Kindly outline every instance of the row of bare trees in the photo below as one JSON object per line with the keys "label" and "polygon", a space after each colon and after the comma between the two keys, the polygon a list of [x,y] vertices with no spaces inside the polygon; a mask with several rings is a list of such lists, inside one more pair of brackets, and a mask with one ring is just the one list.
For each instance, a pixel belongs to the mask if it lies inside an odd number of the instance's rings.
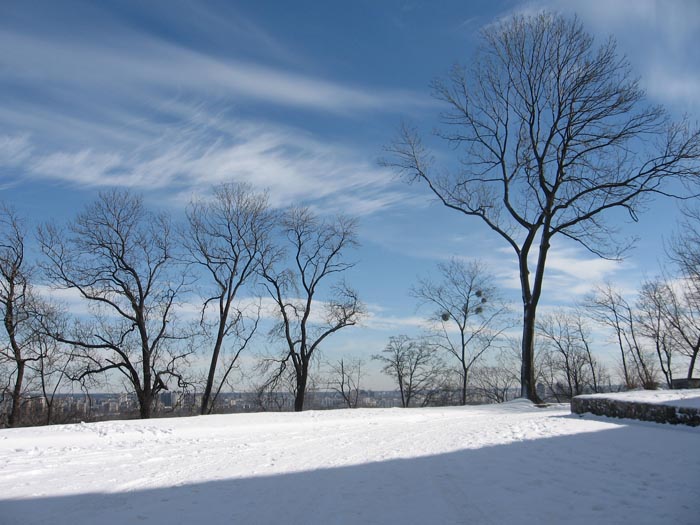
{"label": "row of bare trees", "polygon": [[693,224],[686,222],[683,229],[684,235],[677,237],[672,245],[671,258],[677,262],[679,271],[671,276],[664,276],[642,283],[635,302],[629,301],[611,285],[602,286],[587,303],[599,321],[608,326],[613,334],[612,340],[619,351],[619,363],[626,388],[644,387],[653,388],[662,381],[669,388],[674,388],[674,379],[692,379],[698,368],[698,354],[700,350],[700,305],[698,293],[700,285],[695,265],[688,265],[687,261],[700,249],[697,244],[687,242],[697,234],[700,221]]}
{"label": "row of bare trees", "polygon": [[634,300],[627,298],[611,284],[600,287],[587,301],[586,305],[596,320],[608,327],[612,335],[611,341],[618,350],[618,360],[624,387],[629,388],[653,388],[662,383],[668,388],[674,388],[675,379],[692,379],[697,373],[700,344],[700,213],[697,208],[686,207],[677,232],[670,240],[666,249],[668,263],[660,276],[641,283]]}
{"label": "row of bare trees", "polygon": [[[57,391],[68,383],[87,389],[117,381],[137,398],[140,418],[151,418],[159,393],[174,387],[182,391],[202,382],[201,414],[211,412],[218,395],[230,381],[240,357],[267,318],[275,323],[269,334],[273,350],[264,363],[269,375],[264,385],[273,390],[280,378],[290,373],[295,395],[295,410],[302,410],[312,357],[330,335],[357,322],[364,309],[356,293],[341,278],[353,264],[345,259],[347,251],[356,243],[355,222],[344,217],[321,220],[306,208],[291,208],[282,212],[271,209],[265,195],[244,184],[226,184],[215,188],[212,197],[193,201],[187,209],[186,223],[176,226],[168,214],[148,211],[141,197],[127,190],[107,190],[64,225],[41,224],[33,238],[15,210],[6,206],[0,209],[0,302],[4,327],[0,349],[0,370],[2,374],[2,407],[10,427],[22,423],[22,408],[31,393],[41,392],[49,409]],[[192,360],[208,358],[207,376],[201,379],[192,374]],[[35,239],[41,255],[30,264],[27,245]],[[68,309],[54,300],[60,294],[72,301]]]}
{"label": "row of bare trees", "polygon": [[[674,387],[674,377],[692,378],[697,369],[700,341],[700,213],[687,209],[686,217],[669,246],[669,258],[678,270],[672,275],[643,282],[633,301],[610,283],[599,286],[579,303],[539,317],[536,327],[534,369],[536,384],[540,385],[539,397],[563,401],[584,393],[640,388]],[[506,305],[500,301],[492,279],[482,265],[454,260],[438,266],[439,281],[422,279],[412,292],[430,311],[426,335],[412,338],[404,335],[392,337],[382,353],[373,357],[381,364],[383,372],[396,382],[403,407],[436,403],[463,404],[472,401],[505,401],[519,384],[517,369],[520,364],[513,340],[503,335],[513,325]],[[607,348],[607,364],[592,349]],[[616,363],[615,371],[608,369]]]}
{"label": "row of bare trees", "polygon": [[[282,217],[270,210],[265,196],[239,184],[216,187],[212,199],[195,201],[188,208],[187,225],[174,234],[168,217],[149,213],[138,196],[122,191],[105,192],[63,229],[48,224],[38,228],[38,242],[45,256],[37,269],[28,264],[25,254],[27,231],[15,211],[5,206],[2,211],[0,304],[3,310],[5,340],[2,349],[3,404],[8,405],[6,425],[19,425],[27,390],[42,398],[47,410],[46,422],[51,422],[55,394],[75,381],[83,389],[94,387],[107,371],[123,375],[125,388],[137,395],[140,417],[151,417],[157,394],[176,385],[181,390],[198,381],[187,368],[196,348],[209,360],[199,412],[210,414],[223,387],[232,387],[231,376],[266,314],[276,319],[268,333],[283,350],[267,355],[259,368],[265,373],[259,392],[275,399],[281,387],[292,389],[295,410],[303,409],[313,360],[320,345],[331,334],[358,321],[364,310],[355,292],[342,281],[324,282],[353,266],[342,258],[345,250],[356,242],[353,222],[343,218],[325,223],[304,209],[291,209]],[[679,270],[676,277],[645,282],[634,305],[610,285],[600,287],[578,310],[542,316],[537,325],[536,378],[546,395],[562,401],[579,394],[616,388],[657,387],[661,374],[669,388],[682,365],[684,376],[692,378],[700,345],[697,256],[698,213],[689,212],[669,251]],[[486,400],[501,402],[511,397],[518,384],[518,359],[503,334],[513,323],[491,277],[481,264],[454,259],[438,266],[437,280],[421,279],[411,291],[427,312],[427,333],[421,337],[396,336],[375,359],[396,382],[402,405],[455,404]],[[347,407],[358,407],[365,364],[359,359],[344,358],[330,366],[325,387],[337,391]],[[73,317],[37,294],[32,283],[40,273],[57,288],[72,290],[86,306],[84,314]],[[592,351],[591,321],[609,329],[611,343],[619,349],[620,382],[613,378]],[[182,321],[182,300],[193,298],[191,291],[197,289],[200,305],[195,323]],[[257,283],[268,296],[265,313],[262,300],[248,294]],[[193,267],[203,268],[195,282]],[[326,300],[316,300],[321,291]]]}

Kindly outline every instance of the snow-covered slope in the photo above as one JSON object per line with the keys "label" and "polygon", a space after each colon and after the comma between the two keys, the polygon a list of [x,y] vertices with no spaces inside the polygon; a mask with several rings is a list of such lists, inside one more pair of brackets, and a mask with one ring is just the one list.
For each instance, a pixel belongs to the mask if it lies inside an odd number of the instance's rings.
{"label": "snow-covered slope", "polygon": [[297,524],[602,523],[697,523],[700,516],[700,429],[569,415],[568,405],[541,409],[521,401],[498,406],[428,409],[394,409],[236,415],[138,421],[123,421],[0,431],[0,523],[5,524],[218,524]]}

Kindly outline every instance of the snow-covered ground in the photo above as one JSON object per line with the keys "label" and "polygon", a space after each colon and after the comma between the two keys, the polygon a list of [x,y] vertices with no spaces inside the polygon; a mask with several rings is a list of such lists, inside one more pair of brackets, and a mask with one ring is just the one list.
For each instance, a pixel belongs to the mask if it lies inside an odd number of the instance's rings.
{"label": "snow-covered ground", "polygon": [[503,405],[457,408],[345,410],[339,411],[214,416],[142,421],[121,421],[0,431],[0,524],[189,524],[482,524],[700,523],[700,429],[604,418],[571,416],[567,405],[539,409],[522,400]]}
{"label": "snow-covered ground", "polygon": [[694,389],[687,389],[683,390],[639,390],[609,394],[591,394],[579,397],[592,399],[607,398],[628,402],[638,402],[657,405],[667,405],[679,407],[696,408],[700,409],[700,390]]}

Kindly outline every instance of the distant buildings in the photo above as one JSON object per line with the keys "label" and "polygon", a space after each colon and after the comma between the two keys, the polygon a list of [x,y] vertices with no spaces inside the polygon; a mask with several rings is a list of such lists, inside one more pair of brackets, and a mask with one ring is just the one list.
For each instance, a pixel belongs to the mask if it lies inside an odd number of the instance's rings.
{"label": "distant buildings", "polygon": [[[23,425],[57,424],[118,419],[139,418],[138,403],[135,394],[119,393],[67,393],[55,395],[49,402],[40,394],[31,394],[27,396],[23,409]],[[216,399],[213,413],[239,413],[269,411],[293,411],[294,397],[291,392],[229,392],[219,394]],[[154,413],[156,417],[190,416],[199,414],[202,398],[202,393],[165,391],[159,394]],[[399,391],[377,391],[363,390],[358,393],[358,408],[389,408],[402,406]],[[337,391],[308,391],[306,398],[305,409],[310,410],[323,410],[347,408],[346,402]],[[454,404],[455,396],[450,396],[448,391],[447,396],[435,396],[430,404]],[[489,402],[476,392],[469,396],[473,404]],[[2,411],[7,405],[0,405],[0,422],[6,420]]]}

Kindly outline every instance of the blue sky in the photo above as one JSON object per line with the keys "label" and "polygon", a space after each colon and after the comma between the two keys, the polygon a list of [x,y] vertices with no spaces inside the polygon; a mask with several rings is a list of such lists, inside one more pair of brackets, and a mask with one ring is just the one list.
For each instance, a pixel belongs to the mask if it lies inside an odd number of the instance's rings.
{"label": "blue sky", "polygon": [[[212,184],[230,180],[247,181],[269,190],[275,206],[304,202],[322,213],[341,211],[360,217],[360,249],[352,256],[359,262],[349,278],[370,308],[365,325],[338,336],[325,350],[329,360],[345,351],[365,357],[381,350],[390,335],[419,330],[421,316],[407,292],[420,276],[428,275],[438,262],[453,256],[485,259],[508,298],[518,301],[516,264],[507,248],[477,223],[438,207],[423,188],[406,186],[376,162],[404,119],[430,132],[441,107],[430,97],[429,83],[456,62],[468,63],[480,28],[508,14],[553,9],[578,14],[587,30],[601,39],[612,33],[635,68],[652,102],[663,103],[676,118],[686,113],[693,122],[700,117],[700,52],[695,38],[700,32],[700,3],[694,1],[598,0],[576,3],[554,0],[535,2],[499,1],[367,1],[349,2],[165,2],[63,2],[5,1],[0,8],[0,199],[13,203],[31,222],[64,221],[105,187],[126,186],[143,193],[150,206],[166,208],[178,217],[192,195],[206,193]],[[573,245],[555,245],[549,262],[544,307],[565,304],[583,296],[592,284],[608,278],[632,290],[644,276],[658,274],[664,239],[674,226],[677,205],[657,201],[636,225],[621,225],[626,233],[640,237],[637,247],[622,264],[601,260]]]}

